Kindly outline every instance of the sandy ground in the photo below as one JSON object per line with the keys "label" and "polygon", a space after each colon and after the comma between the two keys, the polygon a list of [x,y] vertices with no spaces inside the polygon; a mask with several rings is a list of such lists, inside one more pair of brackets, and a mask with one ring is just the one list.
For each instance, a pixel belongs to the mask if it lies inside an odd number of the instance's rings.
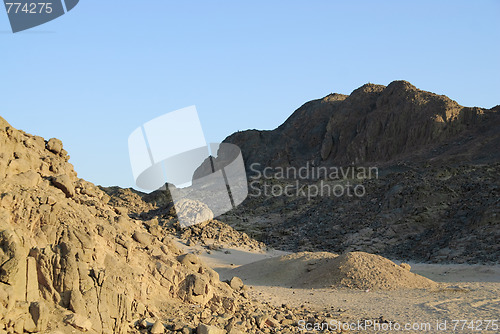
{"label": "sandy ground", "polygon": [[[327,312],[329,317],[351,323],[353,332],[366,333],[370,332],[393,333],[401,331],[412,333],[500,333],[500,329],[494,330],[496,326],[500,326],[500,266],[474,265],[443,265],[411,263],[411,271],[443,284],[438,291],[416,290],[381,291],[365,291],[329,288],[325,289],[302,289],[283,286],[257,285],[246,277],[240,277],[249,288],[250,297],[276,305],[287,304],[295,306],[305,306],[316,311]],[[284,255],[288,253],[274,250],[258,253],[247,251],[243,249],[225,249],[221,251],[211,251],[209,255],[201,246],[190,247],[180,244],[186,251],[198,253],[203,260],[220,274],[222,280],[229,279],[233,276],[231,270],[240,266],[267,258]],[[375,329],[371,326],[363,326],[366,321],[382,318],[386,321],[385,328],[381,327]],[[361,327],[357,325],[360,320]]]}

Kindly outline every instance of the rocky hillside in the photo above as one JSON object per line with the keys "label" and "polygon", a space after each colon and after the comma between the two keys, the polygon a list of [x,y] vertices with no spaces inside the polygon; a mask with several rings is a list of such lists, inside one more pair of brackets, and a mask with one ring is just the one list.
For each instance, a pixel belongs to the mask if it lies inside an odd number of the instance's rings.
{"label": "rocky hillside", "polygon": [[130,188],[124,189],[117,187],[102,187],[100,188],[110,196],[110,203],[116,206],[125,207],[128,211],[129,216],[142,220],[150,233],[159,235],[166,234],[175,236],[189,245],[194,244],[200,244],[208,248],[212,248],[221,249],[227,247],[236,247],[245,249],[251,251],[262,251],[267,248],[265,244],[257,241],[249,237],[246,233],[238,231],[226,224],[215,219],[186,227],[181,227],[177,219],[174,205],[168,190],[158,190],[148,194]]}
{"label": "rocky hillside", "polygon": [[[335,196],[318,196],[309,199],[303,196],[250,196],[241,206],[219,218],[225,222],[274,248],[292,251],[328,251],[336,253],[344,253],[350,251],[363,251],[395,259],[439,263],[496,263],[500,257],[500,200],[499,192],[500,178],[500,163],[488,165],[470,166],[437,166],[423,167],[403,165],[385,169],[378,179],[366,180],[351,179],[339,181],[361,184],[365,187],[366,195],[361,197]],[[284,187],[290,184],[294,185],[295,180],[279,180],[272,183]],[[306,184],[320,187],[319,181]]]}
{"label": "rocky hillside", "polygon": [[[329,165],[342,166],[356,164],[383,163],[396,160],[408,161],[418,156],[437,158],[442,155],[446,155],[456,147],[442,148],[440,152],[434,151],[442,144],[460,138],[462,148],[469,152],[468,160],[481,158],[485,161],[498,161],[500,142],[498,135],[499,124],[498,107],[490,109],[464,107],[445,96],[423,91],[404,81],[395,81],[387,86],[367,84],[355,90],[349,95],[332,94],[321,99],[308,102],[295,111],[280,127],[271,131],[250,130],[236,133],[226,138],[225,142],[236,144],[241,148],[247,168],[253,163],[258,163],[263,167],[291,166],[302,167],[308,162],[316,166]],[[455,156],[461,152],[451,152]]]}
{"label": "rocky hillside", "polygon": [[[150,218],[149,212],[159,209],[158,200],[151,202],[132,199],[137,194],[124,192],[123,197],[130,199],[120,201],[119,195],[112,198],[101,189],[78,177],[60,140],[52,138],[48,140],[16,130],[0,117],[0,333],[73,333],[78,332],[101,333],[233,333],[271,331],[290,332],[295,318],[305,310],[277,308],[251,301],[241,285],[222,283],[217,273],[205,265],[193,254],[183,254],[171,237],[172,236],[157,218]],[[227,233],[245,238],[230,228]],[[259,246],[256,242],[248,241],[250,246]],[[202,235],[203,228],[197,232]]]}
{"label": "rocky hillside", "polygon": [[[445,96],[419,90],[407,82],[396,81],[387,86],[368,84],[361,87],[348,96],[333,94],[321,99],[306,103],[279,127],[272,131],[260,131],[252,130],[233,134],[225,140],[241,147],[249,174],[256,176],[249,167],[255,162],[254,171],[273,166],[275,172],[289,167],[314,169],[338,167],[378,167],[378,174],[368,177],[349,174],[332,179],[321,177],[310,180],[287,175],[269,180],[261,177],[250,189],[250,197],[234,211],[223,215],[220,219],[275,248],[297,251],[331,251],[337,253],[352,251],[364,251],[400,259],[434,262],[497,262],[500,257],[500,149],[500,107],[489,109],[463,107]],[[293,189],[320,189],[323,184],[330,186],[361,185],[365,191],[362,196],[335,196],[331,193],[309,197]],[[269,193],[273,186],[278,190],[290,186],[291,195]]]}

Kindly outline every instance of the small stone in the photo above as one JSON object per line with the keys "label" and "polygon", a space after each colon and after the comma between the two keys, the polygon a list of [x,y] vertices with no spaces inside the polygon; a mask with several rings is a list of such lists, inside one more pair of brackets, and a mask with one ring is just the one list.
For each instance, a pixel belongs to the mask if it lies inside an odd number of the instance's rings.
{"label": "small stone", "polygon": [[165,332],[165,328],[162,322],[158,321],[156,321],[152,327],[150,331],[151,334],[161,334]]}
{"label": "small stone", "polygon": [[204,323],[200,323],[197,328],[197,334],[225,334],[226,332],[226,331],[217,327],[203,324]]}
{"label": "small stone", "polygon": [[243,334],[243,332],[242,331],[238,329],[233,326],[228,332],[228,334]]}
{"label": "small stone", "polygon": [[188,328],[187,326],[183,328],[181,332],[183,334],[193,334],[193,329],[189,327]]}
{"label": "small stone", "polygon": [[264,315],[259,315],[255,317],[256,326],[257,325],[259,329],[263,329],[265,326],[268,319],[268,317]]}
{"label": "small stone", "polygon": [[133,237],[134,240],[141,244],[145,246],[147,246],[151,245],[153,241],[153,237],[149,234],[144,232],[135,231],[132,237]]}
{"label": "small stone", "polygon": [[201,264],[201,263],[200,259],[194,254],[189,253],[185,254],[184,254],[178,257],[178,260],[180,263],[189,267],[193,266],[197,266]]}
{"label": "small stone", "polygon": [[240,291],[243,287],[244,286],[243,282],[240,278],[235,276],[227,283],[231,286],[232,289],[236,291]]}
{"label": "small stone", "polygon": [[283,319],[281,322],[282,325],[285,326],[291,326],[296,324],[295,320],[291,319]]}
{"label": "small stone", "polygon": [[409,271],[411,270],[411,266],[407,263],[401,263],[400,266],[402,268]]}
{"label": "small stone", "polygon": [[92,326],[92,322],[88,319],[81,315],[73,313],[73,314],[69,315],[65,320],[66,323],[74,327],[75,328],[80,330],[84,332],[91,330]]}

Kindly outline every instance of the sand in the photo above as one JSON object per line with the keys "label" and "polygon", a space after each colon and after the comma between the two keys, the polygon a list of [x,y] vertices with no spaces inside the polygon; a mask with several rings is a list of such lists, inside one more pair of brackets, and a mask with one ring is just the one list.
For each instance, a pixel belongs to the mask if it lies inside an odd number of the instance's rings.
{"label": "sand", "polygon": [[427,278],[413,273],[389,260],[380,256],[361,252],[352,252],[339,256],[335,254],[324,252],[302,252],[263,260],[240,266],[227,274],[244,277],[253,284],[262,285],[269,285],[285,287],[312,288],[345,288],[363,290],[428,289],[437,289],[438,285]]}
{"label": "sand", "polygon": [[[450,333],[464,333],[479,332],[466,327],[461,331],[462,322],[453,322],[453,320],[468,320],[467,327],[473,320],[477,330],[481,320],[483,324],[481,333],[498,333],[498,331],[484,330],[487,320],[498,320],[500,316],[500,266],[476,265],[445,265],[410,263],[412,273],[436,282],[437,286],[431,283],[431,288],[404,288],[388,289],[341,286],[317,288],[319,282],[323,282],[323,277],[309,282],[295,280],[299,275],[290,271],[286,272],[280,270],[286,267],[301,270],[310,263],[317,262],[331,263],[340,257],[330,253],[300,253],[288,255],[284,252],[276,251],[255,253],[244,249],[227,249],[206,254],[201,246],[189,247],[180,244],[186,251],[201,252],[200,257],[221,274],[221,280],[228,279],[237,274],[249,288],[250,298],[262,300],[276,306],[283,304],[299,307],[303,305],[318,312],[326,312],[333,318],[348,322],[382,319],[386,323],[414,326],[420,326],[421,330],[405,331],[411,333],[431,332]],[[359,333],[381,332],[390,333],[397,331],[374,330],[368,327]],[[445,320],[447,329],[438,331],[438,323],[442,328]],[[400,262],[387,260],[396,268]],[[294,286],[289,283],[302,283]],[[431,326],[425,331],[421,328]],[[280,256],[285,261],[279,261]]]}

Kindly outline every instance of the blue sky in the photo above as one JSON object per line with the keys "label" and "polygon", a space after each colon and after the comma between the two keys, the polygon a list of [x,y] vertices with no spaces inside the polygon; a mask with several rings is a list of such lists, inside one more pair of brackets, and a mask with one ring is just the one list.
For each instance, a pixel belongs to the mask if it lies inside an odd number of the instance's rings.
{"label": "blue sky", "polygon": [[2,100],[0,115],[17,128],[48,138],[55,137],[62,139],[79,176],[97,184],[128,187],[134,185],[128,155],[127,138],[134,129],[157,116],[191,105],[197,106],[207,141],[217,142],[236,131],[250,128],[271,129],[281,124],[294,110],[307,101],[335,92],[347,94],[367,82],[388,85],[392,80],[405,79],[422,89],[446,95],[464,105],[490,108],[500,103],[500,31],[498,24],[500,1],[294,1],[176,1],[82,0],[71,12],[53,21],[25,32],[11,34],[6,12],[0,11],[1,78],[0,89]]}

